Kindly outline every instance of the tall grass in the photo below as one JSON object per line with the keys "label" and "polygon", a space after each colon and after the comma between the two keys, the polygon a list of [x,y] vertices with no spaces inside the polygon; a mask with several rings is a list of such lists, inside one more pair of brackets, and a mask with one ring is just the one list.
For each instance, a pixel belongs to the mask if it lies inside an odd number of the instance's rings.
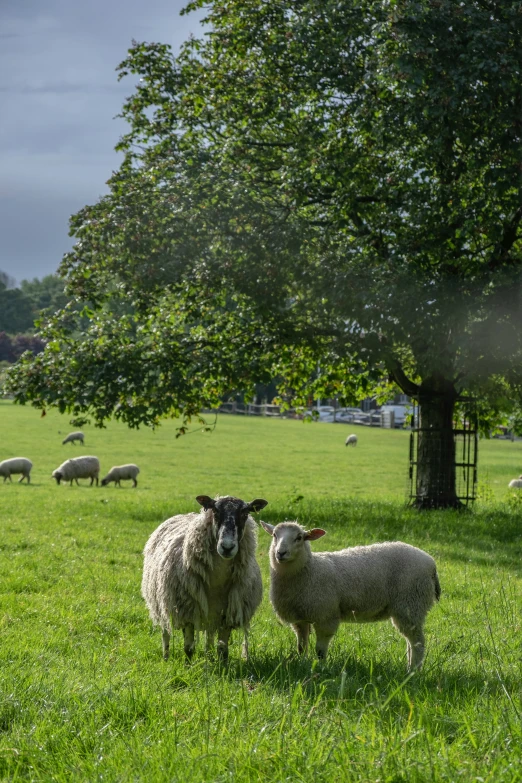
{"label": "tall grass", "polygon": [[[507,480],[521,471],[514,466],[521,444],[495,442],[482,444],[481,459],[486,460],[493,497],[471,513],[437,512],[419,514],[403,506],[407,440],[401,432],[362,431],[357,449],[344,449],[345,426],[223,418],[210,436],[196,433],[176,441],[172,421],[156,432],[132,432],[113,424],[104,432],[86,428],[86,447],[60,446],[68,424],[53,414],[40,420],[33,411],[0,404],[0,457],[27,456],[35,463],[32,485],[0,485],[0,781],[394,781],[521,781],[522,773],[521,523],[517,508],[505,501]],[[293,633],[276,622],[266,594],[253,623],[250,661],[240,661],[238,638],[231,647],[231,663],[225,670],[199,649],[191,666],[184,664],[181,635],[174,639],[171,661],[162,662],[160,632],[151,627],[140,593],[142,550],[149,533],[168,515],[195,508],[194,495],[221,493],[269,499],[263,518],[273,522],[292,517],[329,531],[314,547],[324,549],[388,539],[402,539],[426,549],[436,558],[443,592],[441,602],[429,613],[426,629],[428,652],[423,673],[406,677],[405,642],[388,623],[341,627],[325,664],[295,657]],[[104,469],[125,461],[136,461],[142,469],[138,489],[55,486],[49,474],[67,455],[97,453]],[[258,555],[267,589],[269,538],[261,530]]]}

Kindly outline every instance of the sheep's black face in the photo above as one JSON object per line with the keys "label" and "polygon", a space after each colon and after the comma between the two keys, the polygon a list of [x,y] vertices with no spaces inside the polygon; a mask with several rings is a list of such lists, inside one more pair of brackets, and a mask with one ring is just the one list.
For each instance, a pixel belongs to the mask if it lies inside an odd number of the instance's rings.
{"label": "sheep's black face", "polygon": [[59,486],[62,478],[62,474],[60,472],[56,471],[53,474],[53,475],[56,480]]}
{"label": "sheep's black face", "polygon": [[198,496],[196,500],[206,509],[212,509],[214,530],[216,537],[218,554],[225,559],[231,559],[237,554],[240,542],[243,536],[246,522],[250,512],[259,510],[267,506],[267,500],[257,499],[249,503],[231,496],[221,497],[215,500],[207,496]]}

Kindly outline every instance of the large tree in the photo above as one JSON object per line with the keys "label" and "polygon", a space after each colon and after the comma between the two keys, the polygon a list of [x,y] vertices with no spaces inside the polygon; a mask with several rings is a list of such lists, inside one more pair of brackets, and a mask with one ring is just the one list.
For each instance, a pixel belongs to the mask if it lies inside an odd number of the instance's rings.
{"label": "large tree", "polygon": [[[357,0],[225,0],[208,3],[200,0],[188,8],[208,7],[208,33],[204,40],[189,40],[178,59],[162,44],[134,44],[119,73],[141,77],[122,110],[131,127],[119,145],[125,160],[110,182],[111,194],[72,217],[71,231],[78,241],[61,265],[71,293],[90,304],[90,326],[79,331],[70,307],[48,327],[49,346],[43,356],[24,361],[11,377],[18,400],[93,412],[100,422],[114,411],[133,425],[176,411],[194,414],[203,402],[215,401],[222,391],[278,373],[288,394],[301,395],[319,362],[322,388],[348,395],[386,371],[399,387],[419,400],[421,417],[417,495],[421,506],[456,506],[453,423],[456,399],[464,392],[478,394],[500,382],[515,392],[521,380],[522,56],[521,2],[510,0]],[[132,311],[115,318],[106,297],[132,303]]]}

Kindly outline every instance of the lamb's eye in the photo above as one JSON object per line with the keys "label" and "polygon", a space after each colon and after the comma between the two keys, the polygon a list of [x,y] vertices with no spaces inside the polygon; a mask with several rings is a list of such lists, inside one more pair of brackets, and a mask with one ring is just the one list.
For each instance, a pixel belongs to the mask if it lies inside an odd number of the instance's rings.
{"label": "lamb's eye", "polygon": [[302,536],[300,535],[298,535],[295,540],[297,541],[301,541],[302,540]]}

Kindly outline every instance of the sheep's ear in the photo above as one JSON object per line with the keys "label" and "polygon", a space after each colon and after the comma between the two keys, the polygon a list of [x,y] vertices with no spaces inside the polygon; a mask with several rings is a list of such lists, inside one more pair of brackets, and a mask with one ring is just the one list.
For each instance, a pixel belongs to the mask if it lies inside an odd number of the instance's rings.
{"label": "sheep's ear", "polygon": [[249,511],[257,512],[261,510],[268,505],[268,501],[261,499],[256,499],[248,503],[247,507]]}
{"label": "sheep's ear", "polygon": [[318,539],[325,535],[327,531],[317,528],[313,529],[305,532],[304,539],[312,541]]}
{"label": "sheep's ear", "polygon": [[263,528],[269,535],[273,536],[274,532],[274,526],[261,520],[260,519],[260,523]]}
{"label": "sheep's ear", "polygon": [[208,496],[202,495],[196,497],[197,502],[202,506],[203,506],[205,510],[213,509],[215,505],[215,500],[214,500]]}

